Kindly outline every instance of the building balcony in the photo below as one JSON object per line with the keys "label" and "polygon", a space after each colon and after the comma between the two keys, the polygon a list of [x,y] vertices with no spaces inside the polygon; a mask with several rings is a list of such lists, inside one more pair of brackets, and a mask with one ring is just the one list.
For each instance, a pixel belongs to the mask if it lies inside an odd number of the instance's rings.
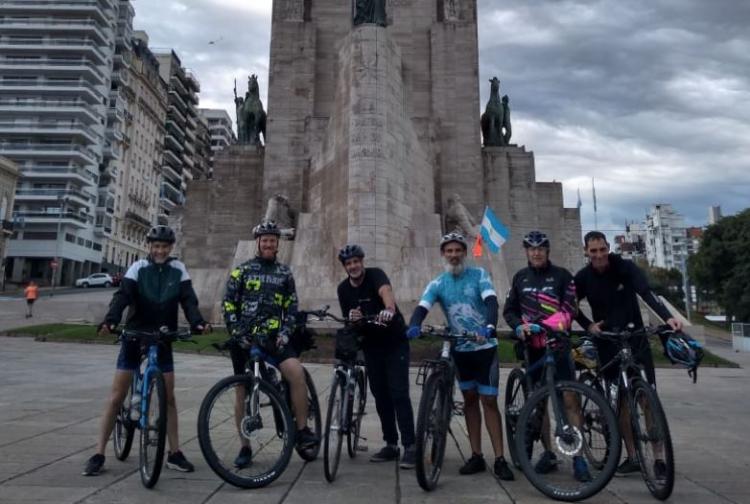
{"label": "building balcony", "polygon": [[22,166],[20,172],[22,178],[27,179],[41,180],[44,179],[53,180],[61,182],[71,180],[95,185],[98,181],[98,175],[83,168],[73,167],[56,167],[36,165],[30,166]]}
{"label": "building balcony", "polygon": [[193,156],[189,154],[186,152],[185,154],[184,152],[182,158],[185,165],[189,168],[193,168],[195,165],[195,163],[193,159]]}
{"label": "building balcony", "polygon": [[185,130],[178,125],[172,118],[168,118],[166,123],[167,129],[170,133],[174,135],[178,140],[183,141],[185,137]]}
{"label": "building balcony", "polygon": [[175,187],[179,187],[182,182],[182,171],[181,169],[178,171],[166,164],[160,168],[165,179],[166,179],[171,181]]}
{"label": "building balcony", "polygon": [[160,192],[160,198],[165,199],[169,201],[175,205],[181,205],[184,200],[182,192],[180,188],[176,186],[167,179],[163,179],[162,182]]}
{"label": "building balcony", "polygon": [[86,103],[80,100],[50,100],[26,98],[18,98],[14,99],[0,99],[0,113],[7,113],[12,116],[19,117],[25,116],[44,117],[48,116],[53,117],[61,117],[66,119],[75,118],[87,124],[96,124],[101,123],[103,116],[97,109]]}
{"label": "building balcony", "polygon": [[134,212],[130,211],[126,211],[125,215],[125,219],[147,230],[151,228],[151,222],[144,217]]}
{"label": "building balcony", "polygon": [[163,152],[165,162],[173,167],[173,168],[181,170],[182,164],[180,157],[176,153],[166,148]]}
{"label": "building balcony", "polygon": [[61,80],[40,79],[30,75],[28,79],[10,79],[6,78],[0,81],[0,89],[2,92],[18,96],[23,95],[38,99],[41,94],[48,93],[53,93],[57,96],[63,95],[75,100],[79,95],[81,100],[88,104],[101,104],[104,97],[103,87],[98,87],[85,80],[75,79],[61,81]]}
{"label": "building balcony", "polygon": [[73,189],[17,189],[15,193],[15,202],[47,202],[51,201],[58,202],[65,199],[67,203],[75,203],[81,206],[87,206],[96,201],[96,197],[88,193]]}
{"label": "building balcony", "polygon": [[178,94],[184,95],[188,93],[188,91],[184,84],[182,79],[176,75],[172,75],[170,78],[169,84]]}
{"label": "building balcony", "polygon": [[93,143],[98,143],[103,136],[90,127],[83,123],[74,120],[70,121],[41,122],[37,121],[4,121],[0,120],[0,136],[6,136],[15,135],[27,137],[30,135],[45,135],[45,137],[51,137],[55,135],[63,135],[80,139]]}
{"label": "building balcony", "polygon": [[166,149],[171,149],[176,152],[181,153],[184,149],[183,144],[172,135],[168,133],[165,137],[165,145]]}
{"label": "building balcony", "polygon": [[82,75],[93,78],[91,80],[102,85],[106,80],[104,73],[97,68],[93,63],[82,59],[64,59],[42,58],[25,58],[23,59],[4,59],[0,60],[0,71],[12,72],[17,75],[20,73],[30,73],[37,74],[41,72],[62,76],[78,77]]}
{"label": "building balcony", "polygon": [[176,121],[179,125],[183,125],[187,123],[187,118],[185,114],[178,107],[173,104],[171,104],[168,109],[168,117]]}
{"label": "building balcony", "polygon": [[185,152],[191,156],[195,154],[196,152],[195,146],[193,142],[187,140],[184,144],[184,148]]}
{"label": "building balcony", "polygon": [[115,143],[107,142],[104,147],[103,154],[105,158],[115,159],[119,159],[121,155],[121,150],[119,146]]}
{"label": "building balcony", "polygon": [[28,14],[33,13],[37,15],[46,14],[56,15],[83,14],[89,17],[94,17],[99,21],[105,23],[110,21],[97,0],[5,0],[0,6],[0,12],[4,12],[9,14],[18,13]]}
{"label": "building balcony", "polygon": [[57,225],[58,223],[70,225],[80,228],[86,228],[93,223],[93,219],[90,215],[86,215],[73,212],[61,212],[58,210],[51,212],[42,212],[24,211],[14,212],[13,217],[14,223],[19,226],[23,226],[33,224],[38,224]]}
{"label": "building balcony", "polygon": [[170,104],[176,105],[179,110],[184,114],[188,111],[188,106],[181,96],[174,90],[169,90]]}
{"label": "building balcony", "polygon": [[185,71],[187,83],[188,83],[188,87],[192,89],[195,93],[200,92],[200,84],[195,74],[189,69]]}
{"label": "building balcony", "polygon": [[22,158],[69,158],[91,164],[98,164],[102,157],[90,149],[81,145],[73,144],[48,144],[26,143],[0,143],[0,154],[13,158],[17,157]]}
{"label": "building balcony", "polygon": [[16,38],[5,36],[0,38],[0,51],[4,51],[7,53],[18,53],[24,51],[28,51],[43,52],[49,55],[54,54],[63,54],[72,52],[79,53],[84,53],[88,56],[93,58],[94,62],[100,65],[104,65],[108,63],[108,57],[98,44],[91,40],[80,38],[40,38],[35,40],[27,38]]}
{"label": "building balcony", "polygon": [[[80,35],[97,36],[96,43],[106,45],[110,37],[104,32],[108,29],[101,23],[91,19],[81,18],[64,18],[51,16],[44,18],[20,18],[0,17],[0,33],[9,34],[47,33],[51,30],[63,30],[67,32],[75,32]],[[5,13],[11,5],[6,1],[0,4],[0,13]],[[28,2],[16,0],[10,4],[15,4],[25,10]],[[59,3],[51,0],[51,4]]]}

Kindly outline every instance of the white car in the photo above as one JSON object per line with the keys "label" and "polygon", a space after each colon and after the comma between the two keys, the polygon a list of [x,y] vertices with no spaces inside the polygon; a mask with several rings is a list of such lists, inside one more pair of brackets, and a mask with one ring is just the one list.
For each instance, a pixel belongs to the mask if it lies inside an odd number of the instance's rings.
{"label": "white car", "polygon": [[81,287],[86,288],[94,286],[98,286],[111,287],[114,283],[112,278],[109,274],[105,273],[96,273],[84,278],[77,279],[75,283],[76,287]]}

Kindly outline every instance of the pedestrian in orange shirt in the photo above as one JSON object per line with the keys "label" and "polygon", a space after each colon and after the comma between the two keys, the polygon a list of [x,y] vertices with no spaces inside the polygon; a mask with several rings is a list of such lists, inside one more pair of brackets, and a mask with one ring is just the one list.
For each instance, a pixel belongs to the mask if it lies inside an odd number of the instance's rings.
{"label": "pedestrian in orange shirt", "polygon": [[38,286],[32,279],[24,290],[27,306],[26,318],[32,317],[32,308],[34,303],[38,297]]}

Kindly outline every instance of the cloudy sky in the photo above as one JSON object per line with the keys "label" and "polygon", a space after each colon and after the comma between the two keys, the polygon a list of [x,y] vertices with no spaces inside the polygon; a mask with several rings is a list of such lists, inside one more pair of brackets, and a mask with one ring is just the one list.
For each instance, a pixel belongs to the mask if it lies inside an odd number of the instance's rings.
{"label": "cloudy sky", "polygon": [[[535,152],[538,179],[563,181],[567,206],[575,206],[580,186],[583,227],[590,230],[594,224],[590,179],[595,178],[599,227],[612,234],[628,220],[641,220],[651,203],[672,203],[690,225],[705,225],[708,206],[720,204],[727,215],[750,206],[750,29],[750,2],[743,0],[479,0],[480,85],[483,105],[489,90],[488,79],[496,74],[501,80],[501,94],[509,94],[513,118],[513,141]],[[201,107],[232,109],[232,82],[254,72],[260,76],[263,95],[266,91],[272,0],[135,0],[135,28],[147,30],[153,47],[173,47],[185,65],[195,71],[201,83]]]}

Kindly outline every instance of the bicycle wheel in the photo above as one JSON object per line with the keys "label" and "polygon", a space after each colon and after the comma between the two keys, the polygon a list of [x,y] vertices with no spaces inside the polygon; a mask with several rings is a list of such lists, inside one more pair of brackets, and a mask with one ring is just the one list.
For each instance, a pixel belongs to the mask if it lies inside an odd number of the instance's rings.
{"label": "bicycle wheel", "polygon": [[136,423],[130,419],[130,407],[133,387],[131,387],[116,415],[113,433],[113,438],[114,452],[117,459],[121,461],[126,460],[130,452],[134,438]]}
{"label": "bicycle wheel", "polygon": [[426,491],[432,491],[437,485],[441,470],[444,457],[451,413],[451,398],[447,396],[451,385],[446,383],[442,374],[438,372],[430,375],[424,385],[418,412],[416,432],[416,473],[419,485]]}
{"label": "bicycle wheel", "polygon": [[342,377],[339,373],[335,373],[331,386],[329,396],[324,439],[324,471],[327,481],[331,482],[335,479],[340,459],[343,439],[343,428],[346,397],[345,383]]}
{"label": "bicycle wheel", "polygon": [[631,420],[634,438],[642,475],[651,494],[659,500],[665,500],[672,494],[675,470],[672,443],[667,420],[657,394],[649,384],[640,379],[634,379],[632,385]]}
{"label": "bicycle wheel", "polygon": [[[322,427],[320,407],[317,392],[312,378],[307,369],[304,369],[307,391],[308,406],[307,425],[312,427],[313,431],[319,440],[321,439],[321,431]],[[295,446],[296,450],[300,457],[306,461],[311,461],[317,458],[320,448],[320,440],[314,446],[303,448],[299,446]]]}
{"label": "bicycle wheel", "polygon": [[520,413],[528,394],[524,370],[515,367],[510,373],[507,381],[505,395],[505,425],[507,444],[512,462],[516,467],[520,467],[516,450],[514,439]]}
{"label": "bicycle wheel", "polygon": [[[600,491],[612,479],[620,454],[620,439],[615,416],[605,399],[588,387],[572,381],[556,382],[553,389],[546,386],[533,393],[527,400],[520,414],[515,435],[516,451],[523,472],[527,478],[540,492],[553,499],[572,502],[588,498]],[[586,437],[583,418],[591,417],[596,424],[608,426],[600,433],[596,433],[595,443]],[[561,411],[554,413],[551,392],[557,396]],[[605,460],[601,468],[587,462],[592,457]],[[588,479],[584,477],[585,472],[589,475]],[[525,451],[530,446],[530,452]]]}
{"label": "bicycle wheel", "polygon": [[[292,453],[294,441],[294,425],[291,413],[286,402],[275,387],[263,380],[259,380],[255,389],[255,378],[249,374],[224,378],[213,386],[202,401],[198,417],[198,435],[201,451],[210,468],[226,482],[242,488],[258,488],[266,486],[279,477],[288,465]],[[234,463],[243,446],[250,449],[251,462],[240,467]]]}
{"label": "bicycle wheel", "polygon": [[[595,449],[587,451],[586,456],[589,463],[596,468],[601,470],[604,466],[609,456],[609,445],[602,446],[598,445],[603,441],[609,438],[607,430],[609,426],[600,422],[601,416],[596,415],[596,408],[589,408],[588,398],[585,398],[582,404],[583,420],[583,434],[586,439],[586,445],[595,447]],[[604,398],[607,403],[611,408],[611,402],[608,397],[606,384],[603,385],[602,379],[590,372],[586,371],[579,375],[578,382],[591,388],[598,394]]]}
{"label": "bicycle wheel", "polygon": [[140,469],[141,481],[146,488],[151,488],[157,483],[163,464],[166,437],[167,421],[166,389],[163,375],[160,370],[156,369],[150,372],[147,385],[147,394],[142,400],[147,401],[145,419],[143,417],[140,432]]}
{"label": "bicycle wheel", "polygon": [[348,432],[347,433],[347,450],[350,458],[354,458],[361,447],[361,426],[365,411],[367,396],[367,381],[365,369],[361,367],[356,367],[355,376],[356,381],[354,390],[354,394],[349,408],[351,412]]}

